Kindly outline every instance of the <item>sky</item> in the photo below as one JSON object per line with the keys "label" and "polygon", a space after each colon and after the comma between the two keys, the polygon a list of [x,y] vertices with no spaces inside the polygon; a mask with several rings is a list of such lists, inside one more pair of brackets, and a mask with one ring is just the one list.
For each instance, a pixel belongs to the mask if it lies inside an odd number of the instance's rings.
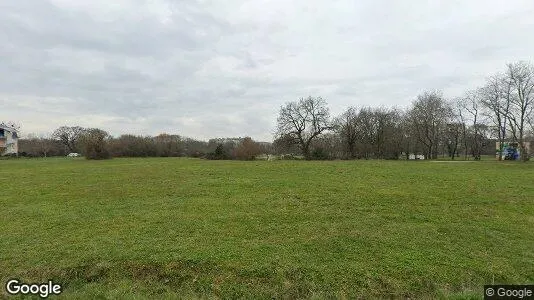
{"label": "sky", "polygon": [[522,60],[532,61],[534,45],[534,1],[449,0],[443,1],[327,0],[223,0],[212,1],[206,0],[2,0],[0,4],[0,120],[18,122],[23,136],[29,134],[47,135],[61,125],[101,128],[116,136],[122,134],[155,135],[163,132],[206,140],[213,137],[250,137],[262,141],[272,141],[280,105],[309,96],[320,96],[326,99],[332,115],[337,115],[350,106],[388,106],[407,107],[422,91],[439,89],[450,99],[483,84],[487,77],[504,70],[507,63]]}

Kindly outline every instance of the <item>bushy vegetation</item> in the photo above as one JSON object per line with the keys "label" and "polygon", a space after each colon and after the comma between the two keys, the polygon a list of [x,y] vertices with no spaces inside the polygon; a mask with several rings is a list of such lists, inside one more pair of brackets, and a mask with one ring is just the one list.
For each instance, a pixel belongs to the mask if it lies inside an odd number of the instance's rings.
{"label": "bushy vegetation", "polygon": [[109,134],[102,130],[94,128],[89,129],[85,129],[80,137],[80,143],[82,147],[82,154],[88,159],[98,160],[103,159],[109,159],[111,156],[108,147]]}
{"label": "bushy vegetation", "polygon": [[211,160],[223,160],[230,159],[230,155],[228,149],[227,150],[223,144],[218,144],[214,151],[209,153],[207,153],[209,154],[205,157]]}
{"label": "bushy vegetation", "polygon": [[249,137],[246,137],[233,151],[233,155],[236,159],[243,160],[254,160],[256,157],[262,153],[261,145],[254,141]]}
{"label": "bushy vegetation", "polygon": [[[161,134],[153,137],[149,136],[123,135],[115,138],[110,136],[106,132],[106,138],[101,141],[110,157],[192,157],[197,158],[253,160],[257,155],[271,153],[271,143],[259,143],[248,137],[242,138],[212,139],[207,142],[179,136],[180,135]],[[39,137],[32,135],[19,141],[20,155],[30,157],[64,156],[72,152],[77,153],[85,153],[83,137],[90,129],[82,129],[73,140]],[[216,154],[218,146],[222,148]],[[64,130],[69,127],[63,127],[59,129]]]}

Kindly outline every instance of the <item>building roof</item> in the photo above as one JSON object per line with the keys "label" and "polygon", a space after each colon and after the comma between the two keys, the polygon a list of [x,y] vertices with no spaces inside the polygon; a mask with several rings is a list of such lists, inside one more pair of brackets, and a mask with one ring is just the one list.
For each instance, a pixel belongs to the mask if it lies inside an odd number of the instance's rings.
{"label": "building roof", "polygon": [[18,132],[18,130],[12,127],[7,125],[4,123],[0,123],[0,129],[9,130],[7,131],[14,132]]}

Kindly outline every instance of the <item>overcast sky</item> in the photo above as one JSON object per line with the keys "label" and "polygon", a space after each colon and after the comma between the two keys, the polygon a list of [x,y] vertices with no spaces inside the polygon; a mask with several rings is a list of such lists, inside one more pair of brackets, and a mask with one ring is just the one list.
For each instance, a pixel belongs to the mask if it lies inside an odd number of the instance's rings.
{"label": "overcast sky", "polygon": [[483,83],[486,76],[503,70],[507,62],[532,59],[534,51],[534,1],[446,0],[442,1],[320,0],[265,0],[251,1],[229,0],[154,0],[150,1],[132,0],[0,0],[0,120],[20,122],[23,133],[47,133],[62,125],[76,125],[102,128],[113,134],[156,134],[164,132],[205,139],[212,137],[247,136],[270,142],[280,105],[307,95],[320,96],[326,99],[334,116],[349,106],[407,106],[424,89],[442,89],[446,97],[454,97]]}

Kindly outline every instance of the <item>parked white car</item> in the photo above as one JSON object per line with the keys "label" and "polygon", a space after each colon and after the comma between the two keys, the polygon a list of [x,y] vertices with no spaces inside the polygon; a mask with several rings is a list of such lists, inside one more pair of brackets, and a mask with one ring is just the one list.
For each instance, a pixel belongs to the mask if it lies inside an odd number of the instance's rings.
{"label": "parked white car", "polygon": [[70,153],[66,156],[71,157],[79,157],[82,156],[78,153]]}

